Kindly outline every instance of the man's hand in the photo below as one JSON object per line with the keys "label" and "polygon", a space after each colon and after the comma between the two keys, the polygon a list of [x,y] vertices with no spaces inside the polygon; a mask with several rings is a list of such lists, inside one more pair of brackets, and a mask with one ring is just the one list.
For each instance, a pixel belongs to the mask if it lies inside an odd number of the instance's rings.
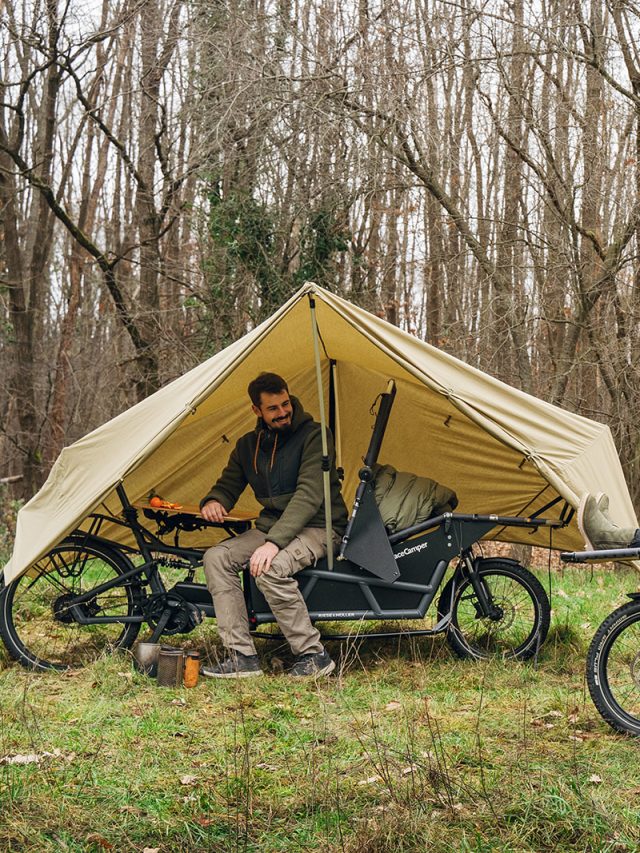
{"label": "man's hand", "polygon": [[201,514],[203,518],[210,522],[223,523],[228,513],[224,506],[219,502],[215,500],[209,500],[201,509]]}
{"label": "man's hand", "polygon": [[266,541],[263,545],[256,549],[250,559],[250,572],[253,577],[257,577],[267,572],[271,565],[272,561],[279,551],[279,547],[274,543]]}

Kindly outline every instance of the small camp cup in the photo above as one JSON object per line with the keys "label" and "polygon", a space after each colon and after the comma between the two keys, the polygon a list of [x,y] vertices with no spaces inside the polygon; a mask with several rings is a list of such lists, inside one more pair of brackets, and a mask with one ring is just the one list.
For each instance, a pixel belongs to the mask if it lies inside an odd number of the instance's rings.
{"label": "small camp cup", "polygon": [[182,650],[169,646],[162,645],[160,649],[158,657],[157,676],[157,682],[159,686],[174,687],[182,687],[184,663],[184,655]]}
{"label": "small camp cup", "polygon": [[158,643],[139,642],[136,646],[133,652],[136,668],[142,673],[154,677],[156,677],[159,650],[161,649]]}

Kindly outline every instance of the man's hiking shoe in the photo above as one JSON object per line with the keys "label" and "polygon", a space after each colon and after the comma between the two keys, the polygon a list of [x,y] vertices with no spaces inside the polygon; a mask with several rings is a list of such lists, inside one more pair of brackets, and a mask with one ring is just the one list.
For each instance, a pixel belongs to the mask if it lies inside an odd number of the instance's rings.
{"label": "man's hiking shoe", "polygon": [[254,655],[247,656],[237,652],[233,652],[220,663],[215,666],[205,666],[201,667],[201,675],[214,678],[245,678],[259,676],[263,675],[258,656]]}
{"label": "man's hiking shoe", "polygon": [[331,658],[327,651],[323,649],[320,653],[303,654],[298,656],[293,666],[289,669],[288,674],[295,677],[317,677],[331,673],[335,668],[335,663]]}

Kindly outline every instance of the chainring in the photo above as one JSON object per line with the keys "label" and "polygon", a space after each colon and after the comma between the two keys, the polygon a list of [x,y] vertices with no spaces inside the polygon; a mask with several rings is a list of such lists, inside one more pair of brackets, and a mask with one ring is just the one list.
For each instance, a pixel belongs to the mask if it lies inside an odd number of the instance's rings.
{"label": "chainring", "polygon": [[198,607],[175,593],[170,592],[155,594],[148,599],[144,608],[144,617],[152,629],[156,627],[167,609],[170,609],[171,613],[162,633],[169,635],[181,633],[187,633],[195,629],[202,621],[202,612]]}

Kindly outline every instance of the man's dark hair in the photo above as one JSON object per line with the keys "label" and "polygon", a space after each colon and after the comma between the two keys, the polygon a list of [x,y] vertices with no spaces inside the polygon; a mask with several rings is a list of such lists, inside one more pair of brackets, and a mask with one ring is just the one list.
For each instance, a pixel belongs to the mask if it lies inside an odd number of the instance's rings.
{"label": "man's dark hair", "polygon": [[284,391],[289,392],[287,383],[282,377],[277,374],[268,372],[263,372],[256,377],[248,386],[248,393],[254,406],[260,407],[261,399],[261,394],[264,392],[270,394],[278,394]]}

